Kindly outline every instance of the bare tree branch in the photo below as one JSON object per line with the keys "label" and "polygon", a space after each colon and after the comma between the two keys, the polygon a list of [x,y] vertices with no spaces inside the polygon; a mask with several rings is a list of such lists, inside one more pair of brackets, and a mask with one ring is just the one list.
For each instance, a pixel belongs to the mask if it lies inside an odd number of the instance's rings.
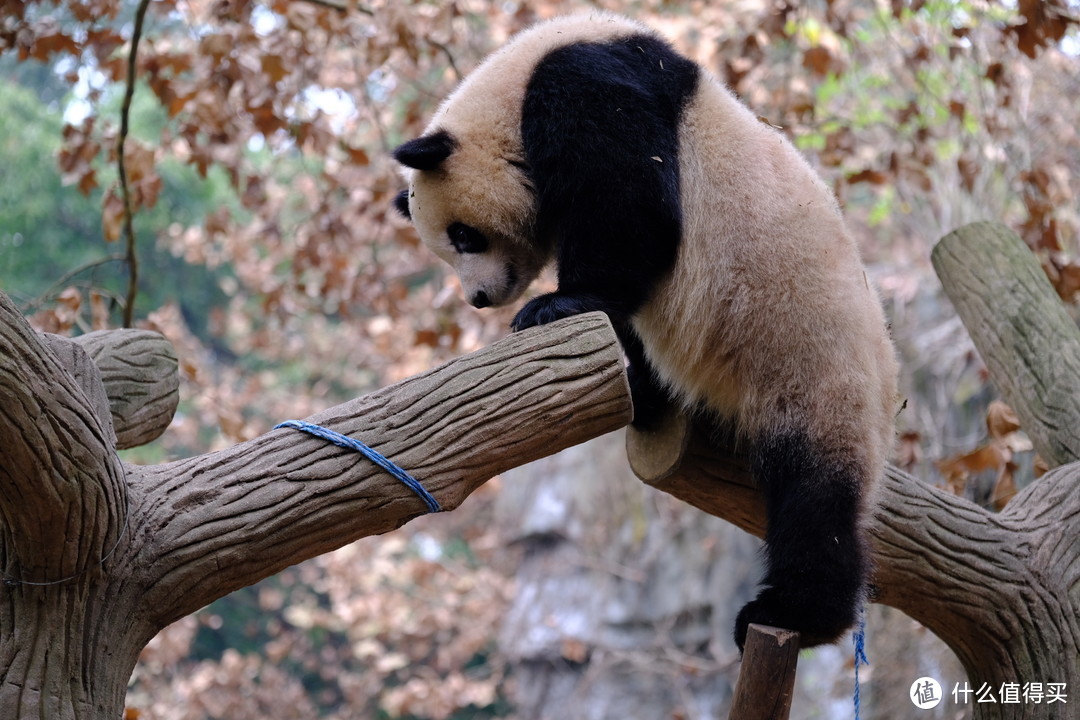
{"label": "bare tree branch", "polygon": [[145,16],[151,0],[140,0],[136,13],[129,54],[126,84],[120,115],[120,128],[117,140],[117,160],[119,181],[124,208],[124,234],[126,241],[126,251],[125,255],[128,266],[128,285],[123,315],[123,325],[127,328],[132,327],[135,301],[138,288],[138,261],[133,223],[133,209],[125,159],[125,146],[129,131],[131,106],[137,78],[137,54]]}
{"label": "bare tree branch", "polygon": [[30,314],[54,298],[54,293],[63,288],[76,276],[86,271],[109,263],[123,261],[127,258],[125,254],[112,254],[84,263],[66,272],[36,297],[25,302],[21,307],[21,313]]}

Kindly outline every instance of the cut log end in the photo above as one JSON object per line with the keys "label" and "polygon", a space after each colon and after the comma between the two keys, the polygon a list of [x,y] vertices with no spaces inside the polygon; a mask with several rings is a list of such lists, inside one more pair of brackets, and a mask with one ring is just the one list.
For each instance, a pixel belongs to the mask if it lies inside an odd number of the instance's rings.
{"label": "cut log end", "polygon": [[669,477],[679,469],[684,459],[691,435],[692,425],[686,414],[679,411],[673,406],[668,406],[656,427],[649,430],[641,430],[630,425],[627,430],[626,441],[627,455],[633,471],[646,484],[653,485]]}

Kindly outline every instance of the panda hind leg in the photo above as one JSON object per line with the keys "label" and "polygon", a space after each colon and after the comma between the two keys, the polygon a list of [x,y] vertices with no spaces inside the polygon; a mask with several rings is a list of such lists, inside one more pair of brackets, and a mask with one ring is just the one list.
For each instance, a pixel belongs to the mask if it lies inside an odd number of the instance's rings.
{"label": "panda hind leg", "polygon": [[741,653],[750,622],[798,631],[802,648],[834,642],[854,624],[864,594],[868,571],[868,549],[862,534],[860,518],[866,473],[856,462],[844,462],[842,453],[826,453],[801,432],[769,434],[756,444],[753,463],[755,475],[764,494],[767,517],[765,548],[767,570],[758,596],[742,608],[736,619],[735,640]]}

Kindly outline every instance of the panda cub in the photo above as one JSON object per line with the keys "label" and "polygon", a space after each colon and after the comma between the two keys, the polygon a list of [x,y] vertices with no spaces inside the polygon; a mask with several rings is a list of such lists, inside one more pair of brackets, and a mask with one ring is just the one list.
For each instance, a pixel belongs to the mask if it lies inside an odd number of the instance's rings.
{"label": "panda cub", "polygon": [[592,310],[608,314],[626,352],[637,427],[648,428],[668,401],[735,431],[748,448],[767,511],[766,572],[759,594],[737,616],[734,639],[741,650],[749,622],[798,630],[804,647],[835,641],[853,624],[863,596],[870,561],[863,528],[871,494],[892,445],[897,366],[881,308],[830,190],[780,132],[763,123],[705,70],[678,54],[654,32],[621,16],[597,13],[545,21],[519,34],[474,70],[443,103],[422,136],[394,150],[410,187],[394,203],[414,223],[423,242],[457,271],[468,302],[479,308],[505,305],[519,299],[546,264],[557,264],[558,290],[528,300],[511,323],[514,331]]}

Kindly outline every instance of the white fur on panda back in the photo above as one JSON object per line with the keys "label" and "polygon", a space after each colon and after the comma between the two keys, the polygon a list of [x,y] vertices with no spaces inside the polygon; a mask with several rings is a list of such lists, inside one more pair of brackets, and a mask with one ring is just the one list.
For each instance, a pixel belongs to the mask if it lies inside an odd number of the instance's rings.
{"label": "white fur on panda back", "polygon": [[866,276],[855,243],[846,230],[832,193],[799,153],[780,133],[763,123],[705,71],[698,91],[685,109],[679,140],[683,233],[675,271],[654,290],[653,299],[633,321],[663,381],[689,406],[702,403],[737,421],[740,429],[752,436],[763,430],[800,429],[810,432],[829,448],[838,438],[867,437],[880,441],[857,460],[862,467],[880,468],[891,448],[895,407],[896,362],[879,301]]}

